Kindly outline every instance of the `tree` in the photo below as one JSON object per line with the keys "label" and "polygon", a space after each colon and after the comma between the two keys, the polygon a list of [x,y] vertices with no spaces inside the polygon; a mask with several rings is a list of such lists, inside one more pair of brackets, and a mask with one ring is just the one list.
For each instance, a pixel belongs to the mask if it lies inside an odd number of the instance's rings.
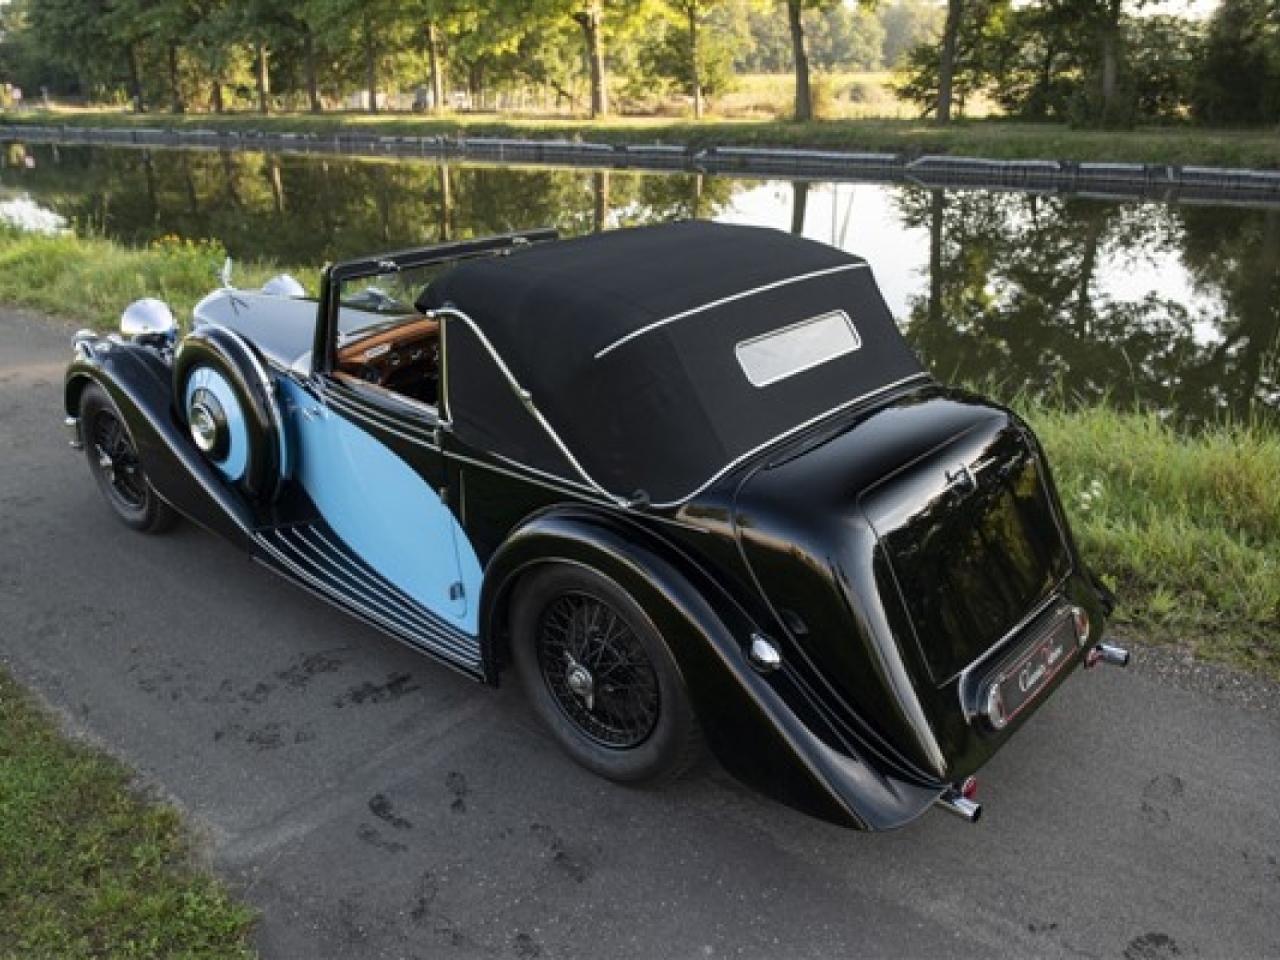
{"label": "tree", "polygon": [[1164,15],[1131,18],[1125,25],[1130,53],[1132,95],[1136,114],[1140,119],[1185,119],[1192,94],[1192,83],[1201,36],[1198,24],[1187,18]]}
{"label": "tree", "polygon": [[799,121],[808,121],[812,119],[812,99],[810,85],[810,71],[805,44],[803,17],[804,0],[784,0],[792,49],[792,56],[795,79],[794,120]]}
{"label": "tree", "polygon": [[1193,113],[1200,121],[1213,124],[1255,124],[1280,122],[1280,2],[1276,0],[1223,0],[1210,20],[1194,78]]}
{"label": "tree", "polygon": [[769,0],[762,4],[753,0],[730,0],[729,4],[718,8],[713,14],[714,29],[719,36],[728,37],[734,44],[733,65],[736,72],[763,73],[775,74],[790,71],[792,67],[790,38],[786,18],[777,16],[777,0]]}
{"label": "tree", "polygon": [[[805,12],[809,11],[828,12],[840,5],[841,0],[782,0],[785,10],[791,46],[791,56],[795,79],[795,95],[794,120],[807,121],[813,119],[813,107],[809,59],[806,42]],[[865,0],[863,7],[874,8],[874,0]]]}
{"label": "tree", "polygon": [[[1131,124],[1134,118],[1131,84],[1125,75],[1128,67],[1125,51],[1124,19],[1126,14],[1126,0],[1046,0],[1046,5],[1056,10],[1065,30],[1073,31],[1087,42],[1092,51],[1084,57],[1083,71],[1090,79],[1092,89],[1088,90],[1074,116],[1075,122],[1105,127],[1126,126]],[[1129,8],[1135,12],[1161,0],[1128,0]]]}
{"label": "tree", "polygon": [[1081,37],[1061,9],[1040,5],[1022,6],[1010,12],[1007,29],[992,33],[990,40],[997,48],[992,55],[993,68],[989,73],[998,79],[989,85],[988,90],[1008,115],[1030,120],[1069,119],[1074,103],[1079,100],[1088,60],[1087,38]]}
{"label": "tree", "polygon": [[666,0],[667,5],[681,17],[684,34],[684,45],[687,49],[687,75],[692,98],[695,119],[701,119],[703,115],[703,64],[704,53],[702,41],[702,29],[711,11],[716,7],[722,4],[725,0]]}
{"label": "tree", "polygon": [[939,124],[948,124],[951,119],[954,77],[956,66],[958,40],[964,9],[962,0],[947,0],[947,11],[944,24],[939,58],[936,112],[936,119]]}
{"label": "tree", "polygon": [[884,29],[878,17],[863,6],[855,9],[842,3],[823,10],[811,12],[808,17],[807,34],[808,53],[811,65],[827,71],[860,69],[865,70],[878,70],[883,64]]}
{"label": "tree", "polygon": [[[112,30],[108,17],[111,7],[107,0],[26,0],[20,9],[25,15],[25,29],[35,58],[52,67],[60,67],[73,73],[82,92],[89,93],[96,84],[114,82],[130,63],[128,47]],[[134,94],[141,96],[140,85],[133,70]]]}
{"label": "tree", "polygon": [[607,116],[609,112],[608,88],[604,54],[604,8],[603,0],[594,0],[594,2],[585,3],[571,13],[571,17],[582,29],[587,50],[591,89],[591,118]]}
{"label": "tree", "polygon": [[704,115],[705,97],[725,89],[731,78],[731,54],[715,28],[713,17],[727,0],[663,0],[660,16],[651,21],[660,34],[646,42],[641,62],[654,76],[673,78],[692,101],[695,120]]}
{"label": "tree", "polygon": [[891,7],[881,9],[877,12],[884,32],[882,51],[882,62],[890,68],[901,66],[911,48],[923,43],[934,43],[941,34],[944,16],[938,7],[923,0],[900,0]]}
{"label": "tree", "polygon": [[[949,122],[954,111],[963,112],[966,100],[992,83],[994,78],[1004,83],[1003,43],[999,40],[1008,34],[1011,0],[963,0],[962,14],[955,26],[954,35],[949,41],[945,35],[941,44],[920,44],[911,51],[901,77],[894,85],[899,95],[920,105],[924,114],[933,112],[940,123]],[[959,8],[961,0],[952,0]]]}

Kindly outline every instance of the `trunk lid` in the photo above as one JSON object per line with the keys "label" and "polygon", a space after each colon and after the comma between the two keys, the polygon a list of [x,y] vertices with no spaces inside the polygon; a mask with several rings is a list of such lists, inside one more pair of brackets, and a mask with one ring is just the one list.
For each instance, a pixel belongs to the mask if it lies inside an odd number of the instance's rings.
{"label": "trunk lid", "polygon": [[958,437],[931,450],[863,492],[859,506],[873,530],[912,627],[920,653],[934,684],[942,687],[1037,610],[1071,571],[1066,532],[1054,507],[1040,458],[1024,432],[1005,414],[975,424]]}

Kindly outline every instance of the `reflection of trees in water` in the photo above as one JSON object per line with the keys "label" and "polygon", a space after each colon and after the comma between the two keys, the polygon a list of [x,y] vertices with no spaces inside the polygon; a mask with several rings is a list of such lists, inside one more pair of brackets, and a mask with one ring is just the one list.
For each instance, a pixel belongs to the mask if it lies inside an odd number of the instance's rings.
{"label": "reflection of trees in water", "polygon": [[300,157],[226,152],[62,149],[57,163],[44,159],[22,179],[29,190],[84,228],[130,245],[142,245],[163,234],[216,238],[237,258],[269,258],[295,267],[396,247],[551,225],[569,234],[692,217],[711,217],[727,204],[736,186],[730,181],[696,174],[654,175],[615,171],[466,166],[426,161],[382,161],[341,157]]}
{"label": "reflection of trees in water", "polygon": [[[1021,387],[1041,394],[1065,389],[1071,398],[1145,402],[1203,418],[1220,409],[1244,415],[1254,399],[1280,387],[1280,212],[1237,208],[1121,204],[1045,195],[903,188],[896,193],[903,225],[929,231],[930,270],[910,304],[907,335],[942,379],[1003,382],[1005,393]],[[135,246],[165,234],[219,239],[236,259],[270,258],[298,270],[373,251],[549,225],[568,235],[717,214],[753,183],[697,174],[473,166],[426,161],[204,152],[40,147],[32,170],[16,148],[0,178],[86,230]],[[1118,275],[1170,255],[1183,261],[1198,295],[1196,310],[1159,290],[1132,302],[1109,294]],[[803,226],[810,184],[798,181],[791,198],[792,230]]]}
{"label": "reflection of trees in water", "polygon": [[[1224,304],[1216,325],[1221,338],[1198,374],[1203,388],[1220,406],[1236,409],[1238,393],[1280,408],[1280,210],[1229,209],[1186,207],[1176,210],[1185,236],[1182,258],[1197,288],[1215,294]],[[1218,371],[1230,370],[1235,376],[1223,377]]]}
{"label": "reflection of trees in water", "polygon": [[[1219,410],[1248,415],[1257,395],[1265,348],[1280,332],[1280,233],[1275,212],[1215,208],[1207,210],[1152,204],[1116,204],[1050,195],[912,190],[902,192],[899,209],[907,225],[930,230],[930,264],[927,290],[911,300],[906,334],[940,378],[978,382],[996,381],[1006,395],[1020,389],[1082,401],[1137,402],[1175,410],[1193,419],[1213,417]],[[1110,295],[1103,281],[1152,265],[1173,252],[1186,260],[1205,303],[1223,302],[1223,311],[1204,307],[1195,315],[1187,304],[1154,290],[1132,301]],[[1196,222],[1200,215],[1218,236],[1204,235]]]}

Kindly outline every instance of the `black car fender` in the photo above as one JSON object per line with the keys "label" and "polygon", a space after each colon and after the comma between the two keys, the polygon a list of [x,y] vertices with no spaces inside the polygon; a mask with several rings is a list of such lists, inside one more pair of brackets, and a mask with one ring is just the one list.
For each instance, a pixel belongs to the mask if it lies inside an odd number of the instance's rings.
{"label": "black car fender", "polygon": [[941,792],[940,788],[909,783],[881,771],[861,757],[835,751],[805,727],[765,675],[753,668],[746,652],[757,627],[743,609],[684,553],[647,527],[590,507],[553,508],[530,519],[510,536],[487,567],[480,611],[486,672],[495,683],[510,600],[522,576],[543,563],[583,564],[611,578],[640,604],[668,644],[711,750],[731,774],[766,795],[830,822],[858,828],[885,829],[905,824],[927,809]]}
{"label": "black car fender", "polygon": [[170,367],[151,348],[113,341],[97,341],[79,347],[79,356],[68,368],[64,384],[64,404],[68,416],[78,417],[81,395],[90,382],[97,382],[111,397],[132,435],[141,463],[158,496],[190,519],[244,549],[251,550],[252,513],[244,501],[228,488],[196,449],[175,417]]}

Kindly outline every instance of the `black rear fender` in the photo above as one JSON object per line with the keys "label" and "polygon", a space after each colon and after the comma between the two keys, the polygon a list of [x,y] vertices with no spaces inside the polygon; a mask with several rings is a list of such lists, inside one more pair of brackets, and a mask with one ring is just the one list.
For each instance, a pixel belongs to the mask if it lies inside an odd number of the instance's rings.
{"label": "black rear fender", "polygon": [[481,599],[481,621],[487,675],[496,681],[510,602],[523,576],[545,563],[586,565],[612,578],[644,608],[670,649],[715,757],[737,778],[773,798],[828,821],[859,828],[884,829],[904,824],[926,810],[940,791],[905,783],[885,775],[859,757],[839,754],[813,735],[797,718],[768,680],[751,666],[747,653],[755,624],[704,571],[652,531],[588,508],[572,508],[541,513],[513,534],[489,564]]}
{"label": "black rear fender", "polygon": [[92,350],[91,356],[78,356],[67,370],[63,401],[68,415],[78,417],[82,391],[91,381],[100,384],[118,408],[132,436],[147,475],[157,494],[185,516],[246,550],[251,550],[252,513],[242,499],[225,485],[187,437],[185,428],[175,419],[170,368],[149,349],[128,344],[105,343]]}

